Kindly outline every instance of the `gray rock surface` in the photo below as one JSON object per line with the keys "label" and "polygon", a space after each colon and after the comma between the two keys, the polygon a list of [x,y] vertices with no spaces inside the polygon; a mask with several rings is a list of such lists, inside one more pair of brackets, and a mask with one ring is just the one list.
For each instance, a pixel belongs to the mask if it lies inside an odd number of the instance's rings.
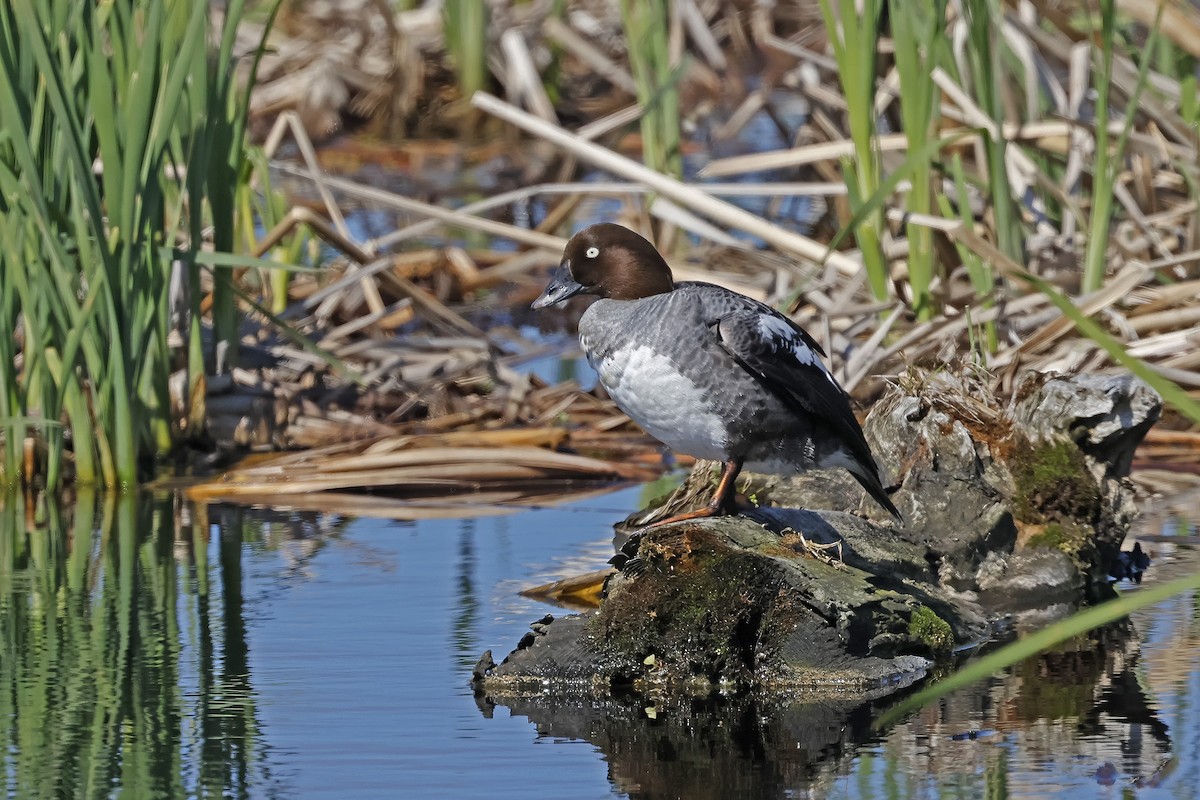
{"label": "gray rock surface", "polygon": [[1134,453],[1143,436],[1160,417],[1162,406],[1161,398],[1148,386],[1133,376],[1085,375],[1067,378],[1037,374],[1028,378],[1018,391],[1013,416],[1015,423],[1032,439],[1042,441],[1066,434],[1112,477],[1124,477],[1129,474]]}

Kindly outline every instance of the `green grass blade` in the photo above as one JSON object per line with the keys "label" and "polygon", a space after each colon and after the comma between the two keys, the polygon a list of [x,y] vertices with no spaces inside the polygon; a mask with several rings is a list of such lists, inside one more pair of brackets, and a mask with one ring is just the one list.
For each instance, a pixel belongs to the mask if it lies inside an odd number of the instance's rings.
{"label": "green grass blade", "polygon": [[1115,44],[1115,8],[1113,0],[1101,0],[1101,62],[1097,72],[1095,138],[1096,147],[1093,190],[1093,203],[1085,254],[1082,287],[1085,292],[1098,290],[1102,285],[1108,267],[1106,257],[1113,212],[1117,175],[1124,161],[1124,151],[1133,127],[1139,100],[1146,87],[1151,63],[1150,56],[1160,38],[1162,17],[1164,6],[1160,5],[1139,66],[1135,87],[1130,96],[1122,129],[1114,146],[1110,149],[1109,112]]}
{"label": "green grass blade", "polygon": [[1130,355],[1121,343],[1109,334],[1095,321],[1083,313],[1068,296],[1051,283],[1027,270],[998,251],[995,246],[965,228],[952,232],[953,237],[962,242],[1010,278],[1025,283],[1041,293],[1073,323],[1079,332],[1105,351],[1116,361],[1158,392],[1164,401],[1186,416],[1194,423],[1200,424],[1200,403],[1195,400],[1179,385],[1161,375],[1140,358]]}
{"label": "green grass blade", "polygon": [[[892,24],[895,66],[900,80],[900,107],[909,153],[918,152],[926,142],[936,137],[936,121],[939,111],[934,99],[940,99],[940,93],[932,79],[933,69],[943,61],[944,26],[946,11],[944,0],[934,0],[927,9],[924,4],[910,4],[889,0],[889,18]],[[919,321],[931,318],[939,309],[930,289],[936,269],[932,230],[910,222],[906,226],[909,248],[909,282],[913,298],[913,309]],[[929,158],[916,162],[912,169],[912,188],[907,199],[906,209],[913,214],[929,214],[933,212],[932,153]]]}
{"label": "green grass blade", "polygon": [[922,162],[927,162],[939,151],[965,137],[983,132],[976,130],[964,130],[941,138],[928,141],[915,152],[910,152],[900,166],[887,177],[870,196],[861,201],[851,218],[842,226],[829,243],[826,255],[833,252],[840,243],[857,228],[868,215],[880,212],[899,184],[910,177]]}
{"label": "green grass blade", "polygon": [[880,188],[881,164],[875,144],[876,124],[874,106],[878,23],[883,6],[882,0],[864,0],[860,9],[853,0],[840,0],[836,14],[831,0],[821,0],[820,5],[839,68],[839,78],[846,98],[848,122],[856,160],[843,159],[842,165],[848,188],[852,214],[859,221],[842,229],[855,231],[869,283],[876,297],[884,300],[888,295],[889,278],[887,261],[882,250],[881,239],[885,226],[881,208],[873,208],[863,213],[862,201],[875,195]]}

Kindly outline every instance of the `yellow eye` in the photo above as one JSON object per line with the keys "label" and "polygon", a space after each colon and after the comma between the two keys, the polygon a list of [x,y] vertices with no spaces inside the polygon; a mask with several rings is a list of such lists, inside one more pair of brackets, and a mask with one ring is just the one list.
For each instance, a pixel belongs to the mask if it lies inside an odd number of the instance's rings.
{"label": "yellow eye", "polygon": [[588,248],[585,252],[585,256],[590,259],[598,257],[600,251],[598,247],[593,246]]}

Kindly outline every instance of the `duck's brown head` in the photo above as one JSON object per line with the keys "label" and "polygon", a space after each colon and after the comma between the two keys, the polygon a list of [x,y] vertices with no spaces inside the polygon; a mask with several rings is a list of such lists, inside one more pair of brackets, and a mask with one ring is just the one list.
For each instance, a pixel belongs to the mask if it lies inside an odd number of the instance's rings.
{"label": "duck's brown head", "polygon": [[617,224],[602,223],[589,226],[572,237],[567,244],[561,262],[541,296],[531,305],[535,309],[556,304],[578,294],[591,294],[618,300],[632,300],[673,291],[674,286],[670,270],[664,259],[649,241],[633,231]]}

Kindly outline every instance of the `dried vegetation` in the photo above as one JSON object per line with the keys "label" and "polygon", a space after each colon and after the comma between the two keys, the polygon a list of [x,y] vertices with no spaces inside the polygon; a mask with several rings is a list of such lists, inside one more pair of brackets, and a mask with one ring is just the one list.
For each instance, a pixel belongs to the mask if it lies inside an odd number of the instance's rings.
{"label": "dried vegetation", "polygon": [[[1071,373],[1129,370],[1173,382],[1167,399],[1179,413],[1149,435],[1138,462],[1143,477],[1174,490],[1197,484],[1195,403],[1200,387],[1200,212],[1197,205],[1196,9],[1175,1],[1149,12],[1141,2],[1101,3],[1112,15],[1102,26],[1083,4],[949,2],[935,28],[941,61],[922,50],[936,101],[931,132],[941,143],[914,154],[902,129],[904,96],[889,21],[881,21],[871,106],[877,128],[869,143],[886,179],[872,198],[848,195],[845,170],[856,151],[848,121],[849,105],[816,3],[751,4],[676,0],[669,4],[671,49],[692,177],[685,181],[643,167],[632,126],[642,114],[616,3],[490,2],[485,46],[491,81],[505,96],[459,94],[439,15],[427,8],[397,12],[384,2],[289,3],[262,67],[251,106],[273,147],[289,123],[300,147],[272,165],[308,207],[295,209],[272,238],[307,226],[340,252],[325,273],[292,279],[283,317],[339,359],[341,373],[301,348],[272,344],[272,364],[209,387],[216,430],[235,429],[246,446],[314,447],[367,435],[373,443],[325,455],[357,459],[393,438],[448,431],[500,431],[568,422],[569,436],[552,444],[616,457],[655,453],[607,400],[568,381],[553,386],[516,368],[547,348],[520,333],[520,312],[574,225],[594,219],[597,198],[615,199],[606,214],[654,236],[681,277],[708,279],[786,307],[825,347],[840,380],[864,402],[909,364],[972,370],[1003,396],[1027,369]],[[395,193],[361,177],[390,169],[416,176],[430,160],[492,178],[482,198],[452,208],[412,196],[446,196],[415,179]],[[361,179],[333,178],[306,138],[364,123],[375,134],[404,137],[393,149],[352,146]],[[852,235],[830,252],[837,232],[875,212],[883,215],[878,237],[887,277],[874,291]],[[1003,54],[991,109],[980,96],[977,33]],[[344,220],[351,208],[401,221],[377,237],[352,235]],[[910,265],[917,230],[931,236],[933,268],[926,285],[915,286]],[[911,176],[925,158],[937,205],[928,213],[913,213]],[[1088,271],[1090,233],[1107,232],[1098,285]],[[1020,252],[1013,253],[999,224],[1008,215],[1019,231]],[[765,129],[786,145],[761,153]],[[238,403],[270,407],[270,414],[243,413]],[[456,144],[421,139],[459,135]]]}

